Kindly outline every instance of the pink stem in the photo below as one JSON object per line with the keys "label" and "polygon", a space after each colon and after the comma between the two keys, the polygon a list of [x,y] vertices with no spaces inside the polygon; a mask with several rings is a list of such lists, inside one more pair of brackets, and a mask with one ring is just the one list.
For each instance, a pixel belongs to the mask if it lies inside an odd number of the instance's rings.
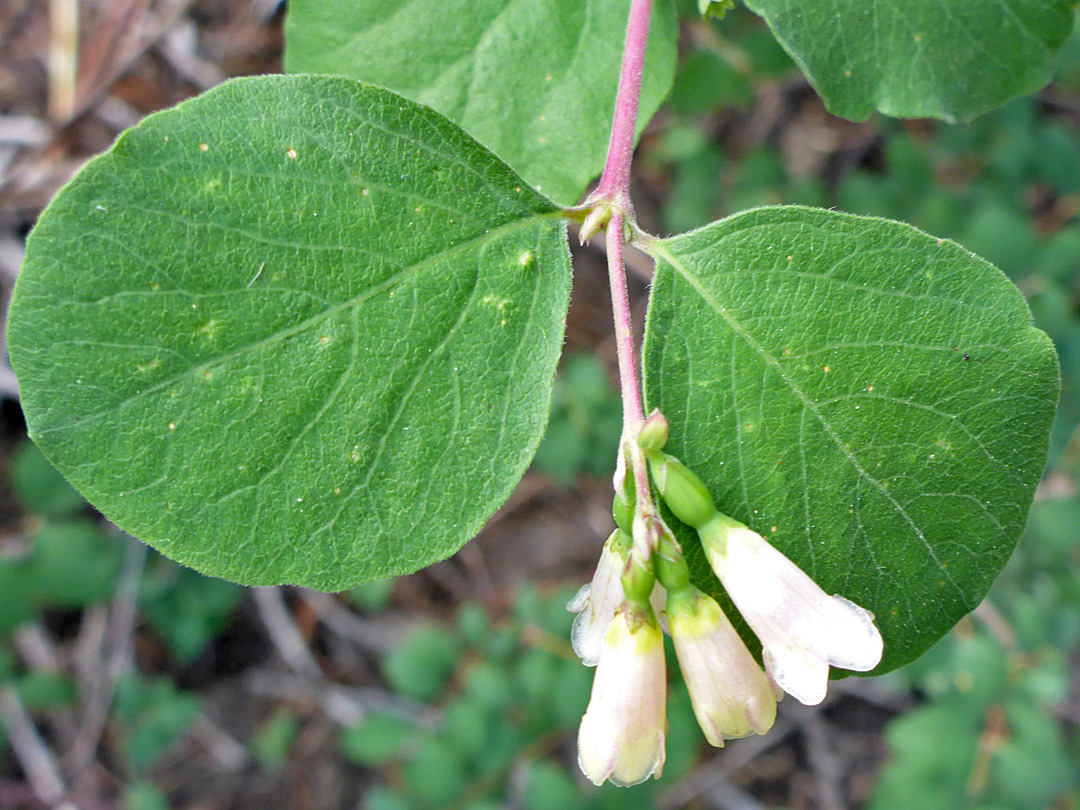
{"label": "pink stem", "polygon": [[629,210],[630,204],[629,192],[630,170],[633,152],[641,85],[653,0],[632,0],[617,94],[613,123],[604,171],[593,198],[610,200],[625,210]]}
{"label": "pink stem", "polygon": [[645,457],[635,441],[644,421],[644,416],[623,255],[625,218],[632,215],[629,184],[642,77],[653,0],[632,0],[611,134],[605,168],[599,184],[589,201],[595,203],[610,203],[612,210],[606,229],[607,255],[613,310],[623,409],[623,444],[620,453],[628,446],[636,494],[634,538],[635,549],[644,564],[651,555],[647,516],[656,516],[656,508],[652,500]]}
{"label": "pink stem", "polygon": [[623,255],[623,214],[614,212],[606,228],[607,257],[614,318],[615,333],[624,415],[624,427],[629,439],[633,441],[644,420],[644,414],[636,365],[635,350]]}

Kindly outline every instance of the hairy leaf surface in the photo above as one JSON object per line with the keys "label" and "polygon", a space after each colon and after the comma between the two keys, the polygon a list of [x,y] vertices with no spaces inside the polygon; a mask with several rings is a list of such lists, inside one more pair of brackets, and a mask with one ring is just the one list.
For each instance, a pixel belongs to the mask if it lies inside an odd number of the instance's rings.
{"label": "hairy leaf surface", "polygon": [[542,436],[568,300],[569,260],[560,210],[444,117],[390,92],[338,77],[277,77],[237,80],[141,123],[85,168],[54,200],[34,230],[12,304],[9,339],[31,437],[82,493],[117,524],[185,565],[248,585],[287,582],[332,589],[410,571],[450,555],[474,534],[511,492]]}
{"label": "hairy leaf surface", "polygon": [[1050,80],[1052,56],[1067,38],[1073,21],[1073,0],[819,0],[813,3],[797,0],[745,0],[747,6],[765,18],[784,48],[791,54],[834,114],[860,121],[876,110],[898,117],[934,117],[948,120],[967,119],[990,110],[1015,97],[1040,90]]}
{"label": "hairy leaf surface", "polygon": [[[799,207],[753,209],[683,236],[660,241],[652,248],[658,262],[644,351],[647,401],[664,412],[672,424],[668,449],[703,476],[721,509],[765,536],[831,593],[841,594],[874,612],[886,643],[880,673],[916,658],[980,600],[1016,545],[1043,467],[1058,388],[1057,358],[1048,336],[1034,328],[1021,293],[996,268],[951,242],[939,240],[901,223]],[[699,582],[717,590],[695,542],[690,542]]]}
{"label": "hairy leaf surface", "polygon": [[[286,25],[286,67],[287,71],[338,74],[382,85],[441,111],[498,154],[541,191],[561,204],[572,205],[602,169],[610,130],[630,0],[406,0],[292,0]],[[640,133],[669,90],[674,77],[677,31],[671,0],[656,0],[643,79],[639,121]]]}

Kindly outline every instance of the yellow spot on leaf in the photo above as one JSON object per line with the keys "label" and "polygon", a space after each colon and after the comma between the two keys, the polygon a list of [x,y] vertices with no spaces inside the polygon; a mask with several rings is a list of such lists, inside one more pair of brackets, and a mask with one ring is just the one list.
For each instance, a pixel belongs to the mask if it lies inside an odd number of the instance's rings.
{"label": "yellow spot on leaf", "polygon": [[206,143],[200,143],[199,145],[199,149],[204,152],[208,152],[209,150],[209,145]]}
{"label": "yellow spot on leaf", "polygon": [[289,148],[286,153],[287,157],[291,159],[296,159],[298,155],[296,150],[292,148]]}

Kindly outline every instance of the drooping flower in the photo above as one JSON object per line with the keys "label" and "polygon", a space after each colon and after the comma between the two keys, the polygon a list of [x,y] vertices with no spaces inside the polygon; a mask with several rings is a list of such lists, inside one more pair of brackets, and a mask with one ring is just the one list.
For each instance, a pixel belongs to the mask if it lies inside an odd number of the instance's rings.
{"label": "drooping flower", "polygon": [[629,538],[621,538],[617,529],[606,541],[591,583],[582,587],[566,607],[569,611],[577,613],[571,631],[571,644],[575,652],[586,666],[596,666],[598,661],[606,632],[619,606],[624,601],[624,594],[620,579],[626,566]]}
{"label": "drooping flower", "polygon": [[665,757],[665,718],[666,680],[662,634],[649,606],[624,603],[617,611],[605,634],[588,707],[580,725],[578,738],[580,767],[585,775],[597,786],[608,780],[618,786],[630,786],[661,775]]}
{"label": "drooping flower", "polygon": [[725,740],[766,733],[775,721],[777,700],[765,674],[717,603],[694,586],[669,596],[669,623],[680,668],[686,681],[695,715],[704,734],[712,745],[722,748]]}
{"label": "drooping flower", "polygon": [[870,671],[880,662],[883,650],[883,641],[870,612],[841,596],[830,596],[796,565],[755,532],[731,519],[720,516],[699,529],[711,566],[742,615],[762,643],[766,673],[775,684],[805,705],[817,705],[826,695],[829,665],[857,671]]}
{"label": "drooping flower", "polygon": [[[572,648],[586,666],[596,666],[607,630],[619,605],[625,600],[621,579],[628,559],[630,539],[615,531],[605,543],[592,581],[582,587],[568,604],[567,608],[570,612],[577,613],[571,629],[571,640]],[[666,592],[659,583],[655,583],[650,598],[650,602],[662,628],[667,629]]]}

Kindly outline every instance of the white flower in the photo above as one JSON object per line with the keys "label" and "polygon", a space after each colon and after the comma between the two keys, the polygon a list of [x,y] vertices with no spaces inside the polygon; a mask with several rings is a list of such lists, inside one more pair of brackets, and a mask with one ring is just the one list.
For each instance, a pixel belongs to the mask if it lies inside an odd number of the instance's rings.
{"label": "white flower", "polygon": [[605,635],[617,609],[624,599],[621,577],[625,568],[628,548],[620,548],[618,529],[609,537],[604,546],[592,582],[582,587],[567,606],[568,610],[578,614],[573,623],[571,634],[571,641],[574,651],[586,666],[596,666],[599,658]]}
{"label": "white flower", "polygon": [[766,733],[775,721],[777,700],[765,674],[716,602],[692,586],[686,590],[670,596],[669,621],[680,668],[686,681],[695,715],[708,741],[714,746],[722,747],[725,740]]}
{"label": "white flower", "polygon": [[578,739],[580,767],[585,775],[597,786],[609,779],[614,785],[625,786],[637,784],[654,775],[659,779],[664,763],[666,680],[662,634],[648,606],[637,608],[624,604],[616,613],[605,635],[588,708],[581,722]]}
{"label": "white flower", "polygon": [[700,529],[711,566],[746,621],[761,641],[766,672],[775,684],[804,704],[817,705],[826,695],[829,665],[857,671],[870,671],[880,662],[883,650],[883,641],[870,612],[840,596],[829,596],[804,572],[756,533],[740,524],[721,518]]}
{"label": "white flower", "polygon": [[[597,666],[606,631],[625,595],[621,583],[621,577],[626,567],[629,546],[620,542],[618,530],[609,537],[604,546],[592,582],[582,587],[567,605],[569,611],[578,614],[573,623],[571,633],[572,648],[586,666]],[[667,593],[657,581],[650,596],[650,602],[662,628],[667,631]]]}

